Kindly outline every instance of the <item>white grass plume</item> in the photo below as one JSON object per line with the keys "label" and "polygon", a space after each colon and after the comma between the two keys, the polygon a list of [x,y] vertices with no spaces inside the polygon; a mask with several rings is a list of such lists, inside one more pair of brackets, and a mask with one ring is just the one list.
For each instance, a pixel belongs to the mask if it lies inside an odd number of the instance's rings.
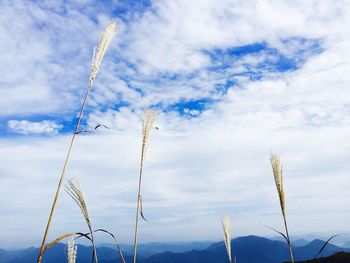
{"label": "white grass plume", "polygon": [[137,203],[137,207],[135,221],[135,228],[134,245],[133,262],[136,263],[137,253],[138,232],[139,220],[139,215],[141,211],[141,215],[143,219],[144,217],[142,211],[141,187],[142,180],[143,168],[145,156],[148,146],[150,134],[150,132],[153,127],[155,121],[156,115],[157,114],[153,111],[146,109],[144,113],[144,116],[142,122],[142,141],[141,156],[139,174],[138,188]]}
{"label": "white grass plume", "polygon": [[271,164],[273,172],[274,178],[280,202],[280,204],[283,216],[285,216],[286,212],[285,200],[285,196],[283,186],[283,172],[282,167],[280,163],[279,157],[275,154],[271,154],[270,159]]}
{"label": "white grass plume", "polygon": [[285,193],[283,187],[283,172],[282,167],[280,163],[279,157],[275,154],[271,154],[270,159],[271,164],[273,172],[275,182],[278,194],[284,223],[286,234],[286,241],[287,241],[290,252],[291,262],[294,263],[294,257],[292,248],[290,240],[287,221],[286,214]]}
{"label": "white grass plume", "polygon": [[77,246],[75,244],[75,240],[73,239],[69,239],[68,244],[68,263],[74,263],[76,262],[77,252]]}
{"label": "white grass plume", "polygon": [[144,115],[142,123],[142,141],[141,160],[141,165],[143,165],[144,160],[145,156],[148,146],[149,139],[151,128],[152,130],[155,121],[156,115],[156,113],[157,112],[146,109],[144,113]]}
{"label": "white grass plume", "polygon": [[73,178],[69,179],[65,189],[68,194],[69,194],[79,207],[90,230],[91,227],[92,229],[90,219],[87,207],[87,205],[85,197],[79,181],[77,177],[71,177]]}
{"label": "white grass plume", "polygon": [[68,183],[65,188],[66,191],[72,198],[80,208],[87,225],[89,229],[93,246],[94,254],[96,263],[98,262],[97,257],[95,244],[94,240],[92,227],[90,218],[87,207],[87,203],[82,189],[79,181],[77,177],[72,177],[68,182]]}
{"label": "white grass plume", "polygon": [[222,219],[221,221],[222,223],[224,235],[224,240],[227,253],[229,260],[230,263],[232,263],[231,250],[231,236],[230,227],[229,218],[226,214]]}
{"label": "white grass plume", "polygon": [[90,84],[92,87],[92,84],[99,69],[104,56],[108,48],[118,29],[116,21],[112,21],[105,29],[105,30],[101,36],[100,39],[98,47],[94,51],[94,53],[92,65],[90,76]]}

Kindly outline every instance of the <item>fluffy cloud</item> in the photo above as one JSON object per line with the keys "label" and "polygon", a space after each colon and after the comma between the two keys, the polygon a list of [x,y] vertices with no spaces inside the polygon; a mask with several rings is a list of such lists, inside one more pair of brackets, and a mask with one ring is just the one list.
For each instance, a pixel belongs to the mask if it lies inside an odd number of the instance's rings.
{"label": "fluffy cloud", "polygon": [[51,135],[53,134],[57,134],[59,130],[63,127],[62,125],[57,123],[54,121],[46,121],[48,120],[38,122],[34,122],[23,120],[20,121],[16,120],[12,120],[8,121],[8,128],[14,132],[27,135],[30,134],[47,134]]}

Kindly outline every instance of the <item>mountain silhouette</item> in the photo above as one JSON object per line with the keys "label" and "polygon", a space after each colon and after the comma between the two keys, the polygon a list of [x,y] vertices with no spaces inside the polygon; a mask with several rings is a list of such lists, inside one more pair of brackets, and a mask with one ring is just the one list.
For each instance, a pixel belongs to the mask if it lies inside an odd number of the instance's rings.
{"label": "mountain silhouette", "polygon": [[[289,258],[289,249],[285,242],[278,241],[256,236],[246,236],[237,238],[232,240],[232,258],[237,258],[237,262],[242,263],[275,263],[288,262]],[[224,242],[215,242],[205,249],[193,249],[188,244],[188,251],[182,252],[167,252],[157,253],[147,256],[138,255],[138,263],[145,263],[227,263],[228,261]],[[5,263],[30,263],[35,262],[39,251],[39,248],[28,248],[23,250],[12,251],[0,250],[0,262]],[[308,260],[313,258],[324,244],[323,240],[315,240],[303,246],[294,247],[293,250],[296,261]],[[59,243],[50,249],[44,256],[43,263],[59,263],[67,261],[67,248],[65,244]],[[117,250],[112,247],[98,247],[97,252],[100,263],[104,263],[121,262]],[[78,250],[77,263],[85,263],[91,261],[92,251],[91,247],[78,245]],[[329,256],[341,251],[349,251],[348,249],[328,244],[320,256]],[[124,251],[124,255],[127,262],[132,262],[132,256]],[[157,249],[153,248],[153,250],[159,250],[162,246],[158,243],[154,243]],[[152,242],[146,246],[152,251]],[[176,244],[184,250],[186,245]],[[318,263],[324,261],[314,261]]]}

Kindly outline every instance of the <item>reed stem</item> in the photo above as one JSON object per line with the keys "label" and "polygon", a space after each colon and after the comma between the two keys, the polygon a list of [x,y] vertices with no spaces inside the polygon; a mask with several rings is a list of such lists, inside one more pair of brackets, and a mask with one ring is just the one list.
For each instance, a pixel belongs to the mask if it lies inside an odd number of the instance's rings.
{"label": "reed stem", "polygon": [[138,188],[137,203],[135,228],[134,245],[134,249],[133,262],[136,263],[137,251],[138,232],[139,222],[139,213],[144,218],[142,214],[142,206],[141,201],[142,203],[141,194],[141,189],[142,177],[145,155],[147,149],[150,132],[150,131],[153,127],[153,124],[155,120],[155,113],[154,111],[146,110],[144,114],[144,116],[142,124],[142,144],[141,151],[140,168],[139,173]]}
{"label": "reed stem", "polygon": [[144,145],[142,148],[141,161],[139,173],[138,189],[137,204],[136,216],[135,229],[134,243],[133,262],[136,263],[137,248],[138,234],[139,215],[140,211],[140,196],[142,179],[143,165],[143,161]]}
{"label": "reed stem", "polygon": [[70,156],[76,137],[81,121],[88,96],[92,86],[92,82],[90,81],[89,85],[86,92],[83,103],[81,107],[79,115],[71,141],[68,150],[64,163],[63,167],[59,181],[50,213],[46,227],[43,238],[39,254],[37,261],[37,263],[39,263],[42,261],[42,257],[44,252],[45,244],[49,230],[54,212],[55,210],[58,198],[61,188],[62,184],[68,165],[68,163]]}
{"label": "reed stem", "polygon": [[289,233],[287,225],[286,217],[287,216],[283,215],[284,222],[286,234],[288,244],[289,248],[290,256],[291,258],[291,262],[294,263],[294,258],[291,244],[290,240]]}

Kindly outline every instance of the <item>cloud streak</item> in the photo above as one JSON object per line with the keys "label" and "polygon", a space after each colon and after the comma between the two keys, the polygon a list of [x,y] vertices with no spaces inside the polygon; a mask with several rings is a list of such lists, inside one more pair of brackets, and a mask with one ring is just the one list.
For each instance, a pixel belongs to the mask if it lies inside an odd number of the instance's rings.
{"label": "cloud streak", "polygon": [[63,126],[59,124],[54,121],[50,121],[46,120],[38,122],[34,122],[23,120],[17,121],[19,120],[9,120],[7,124],[9,129],[16,133],[23,134],[23,135],[34,134],[45,134],[50,135],[57,134],[59,131]]}

